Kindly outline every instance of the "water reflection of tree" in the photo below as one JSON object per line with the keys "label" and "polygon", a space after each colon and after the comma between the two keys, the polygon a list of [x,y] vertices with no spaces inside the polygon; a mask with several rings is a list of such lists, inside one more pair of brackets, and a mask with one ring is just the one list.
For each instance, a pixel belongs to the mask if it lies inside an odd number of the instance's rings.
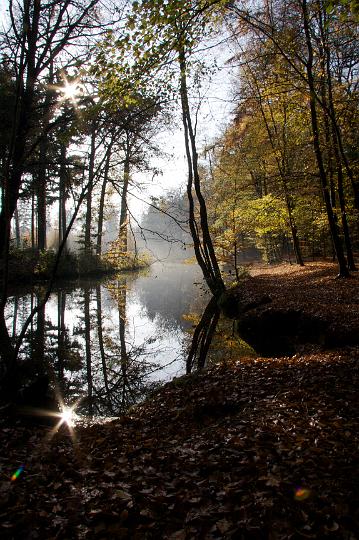
{"label": "water reflection of tree", "polygon": [[204,367],[212,340],[216,330],[220,314],[220,308],[218,307],[217,298],[212,297],[205,309],[194,331],[187,358],[186,367],[187,373],[190,373],[194,368],[201,369]]}
{"label": "water reflection of tree", "polygon": [[103,335],[103,326],[102,303],[102,297],[101,286],[98,284],[96,287],[97,313],[97,331],[100,353],[101,362],[103,374],[105,391],[106,398],[109,410],[112,415],[114,414],[113,410],[112,397],[109,385],[108,374],[105,349]]}
{"label": "water reflection of tree", "polygon": [[[50,325],[45,313],[45,307],[41,305],[42,290],[40,286],[31,292],[31,294],[12,297],[9,303],[7,314],[8,329],[11,329],[12,340],[15,342],[18,336],[18,332],[26,319],[28,311],[36,306],[40,306],[36,315],[33,319],[25,335],[19,358],[19,367],[17,377],[17,392],[13,399],[19,400],[22,399],[25,388],[29,398],[31,393],[29,389],[37,380],[49,381],[49,362],[50,354],[46,345],[47,337]],[[47,385],[44,381],[43,389],[44,395],[33,396],[40,404],[45,398]]]}
{"label": "water reflection of tree", "polygon": [[[33,319],[25,338],[21,358],[21,376],[22,380],[19,386],[23,383],[28,383],[32,376],[43,375],[46,371],[45,343],[46,335],[46,329],[45,308],[41,307],[38,312],[35,319]],[[26,313],[28,309],[33,309],[33,307],[41,302],[41,290],[35,290],[30,295],[22,297],[20,303],[20,298],[13,298],[13,316],[14,318],[12,331],[14,340],[17,336],[17,322],[21,327],[26,317]]]}
{"label": "water reflection of tree", "polygon": [[91,337],[91,330],[90,307],[90,292],[87,286],[84,290],[84,305],[85,343],[86,365],[86,371],[87,391],[86,402],[89,416],[93,416],[94,407],[93,400],[93,376],[92,372]]}
{"label": "water reflection of tree", "polygon": [[126,338],[126,327],[127,281],[125,276],[122,276],[107,286],[111,296],[116,302],[118,313],[118,334],[110,333],[106,333],[106,340],[108,355],[108,377],[110,380],[113,410],[118,414],[123,412],[128,409],[131,405],[139,401],[148,391],[150,386],[147,380],[149,374],[159,366],[147,359],[147,346],[153,342],[149,339],[140,346],[128,342]]}
{"label": "water reflection of tree", "polygon": [[[118,280],[111,292],[112,300],[111,305],[115,299],[117,317],[113,318],[103,315],[103,291],[97,282],[96,287],[90,282],[75,290],[58,290],[52,297],[53,310],[40,309],[28,329],[21,350],[22,367],[25,381],[30,382],[43,373],[47,373],[52,383],[60,392],[67,402],[71,403],[81,397],[80,412],[91,415],[117,415],[122,413],[132,404],[139,401],[149,389],[148,376],[158,366],[146,359],[151,339],[137,347],[128,340],[126,325],[126,309],[127,297],[126,278]],[[31,294],[12,298],[8,311],[8,324],[11,325],[14,338],[26,317],[26,313],[38,303],[40,292],[33,291]],[[72,323],[73,328],[72,335],[68,322]],[[75,314],[80,311],[75,320]]]}
{"label": "water reflection of tree", "polygon": [[36,329],[33,333],[32,348],[32,357],[38,365],[41,372],[46,372],[45,363],[45,305],[41,305],[41,297],[38,292],[36,295],[36,303],[41,306],[37,313],[36,318]]}
{"label": "water reflection of tree", "polygon": [[13,310],[12,329],[12,341],[15,341],[16,335],[17,320],[18,308],[18,296],[16,296],[13,301]]}
{"label": "water reflection of tree", "polygon": [[[159,266],[158,275],[154,269],[155,275],[144,278],[139,278],[136,283],[136,292],[143,306],[145,307],[147,316],[151,321],[155,320],[162,329],[170,331],[185,329],[187,325],[184,321],[182,314],[198,310],[195,306],[199,305],[199,311],[203,310],[203,295],[202,278],[194,265],[178,264],[168,264],[163,268]],[[198,288],[194,288],[194,281],[199,280]]]}
{"label": "water reflection of tree", "polygon": [[[53,332],[53,343],[52,347],[54,371],[57,385],[61,395],[68,396],[72,398],[77,397],[81,386],[79,375],[83,364],[82,359],[83,357],[80,344],[77,339],[73,339],[70,334],[70,330],[66,324],[66,320],[68,293],[64,290],[60,290],[56,292],[57,298],[57,324],[52,326]],[[73,307],[73,301],[69,308]]]}
{"label": "water reflection of tree", "polygon": [[229,362],[245,356],[256,356],[254,349],[243,340],[240,337],[235,330],[235,323],[233,319],[223,314],[216,298],[212,297],[200,318],[189,314],[188,319],[196,323],[194,331],[190,339],[187,338],[188,353],[186,366],[187,374],[196,369],[202,369],[206,365],[218,362]]}
{"label": "water reflection of tree", "polygon": [[[132,287],[133,276],[122,275],[104,290],[99,283],[86,282],[75,290],[71,289],[58,290],[47,307],[40,310],[30,325],[21,350],[21,355],[28,380],[34,379],[43,373],[47,373],[66,401],[72,403],[82,396],[80,412],[91,415],[118,415],[143,398],[152,386],[151,379],[153,372],[164,367],[159,365],[159,358],[163,358],[168,345],[163,343],[160,334],[180,341],[184,327],[190,324],[182,320],[182,305],[193,306],[199,312],[202,299],[192,293],[187,285],[178,292],[185,304],[181,303],[178,319],[173,322],[173,312],[171,308],[162,316],[157,312],[154,317],[156,335],[150,335],[145,331],[146,337],[140,345],[138,341],[140,334],[126,316],[128,298],[138,297],[142,284],[137,282],[130,295],[128,291]],[[13,298],[8,311],[8,322],[15,337],[27,312],[39,302],[40,290],[29,295]],[[168,302],[170,294],[160,294],[160,288],[156,288],[154,294],[162,297],[161,302]],[[147,291],[151,288],[154,278],[145,278],[149,280]],[[161,275],[155,282],[160,284]],[[199,351],[204,342],[200,340]],[[150,303],[152,297],[146,296]]]}

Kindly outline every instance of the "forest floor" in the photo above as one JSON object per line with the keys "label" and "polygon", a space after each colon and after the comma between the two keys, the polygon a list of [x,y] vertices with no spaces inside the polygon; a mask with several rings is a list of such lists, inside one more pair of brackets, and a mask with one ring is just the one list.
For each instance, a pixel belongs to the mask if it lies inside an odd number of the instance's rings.
{"label": "forest floor", "polygon": [[[355,343],[338,349],[313,346],[291,357],[273,358],[243,358],[216,365],[200,373],[175,379],[119,420],[85,427],[61,428],[55,435],[48,428],[1,422],[0,533],[1,539],[177,539],[282,539],[323,538],[355,540],[359,531],[358,462],[358,404],[356,399],[359,349]],[[247,281],[248,292],[269,294],[274,305],[308,310],[342,332],[348,327],[353,331],[358,326],[359,277],[335,281],[335,266],[325,263],[308,265],[303,269],[288,265],[255,270]]]}

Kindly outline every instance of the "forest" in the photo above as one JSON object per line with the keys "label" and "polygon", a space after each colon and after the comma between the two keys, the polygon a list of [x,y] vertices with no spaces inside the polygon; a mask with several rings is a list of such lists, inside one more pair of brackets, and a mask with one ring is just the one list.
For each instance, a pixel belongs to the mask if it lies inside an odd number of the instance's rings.
{"label": "forest", "polygon": [[359,345],[359,266],[358,39],[359,6],[357,0],[27,0],[9,0],[0,7],[0,281],[0,537],[7,539],[198,539],[356,539],[359,527],[356,461],[358,457],[357,390]]}

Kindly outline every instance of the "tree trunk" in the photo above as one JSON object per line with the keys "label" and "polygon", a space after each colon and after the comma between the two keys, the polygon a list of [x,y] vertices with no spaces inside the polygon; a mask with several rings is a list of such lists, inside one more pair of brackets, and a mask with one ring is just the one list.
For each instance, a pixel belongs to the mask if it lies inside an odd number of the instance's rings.
{"label": "tree trunk", "polygon": [[104,175],[101,192],[99,204],[99,211],[98,224],[97,235],[96,254],[101,257],[102,251],[102,242],[103,232],[104,212],[106,191],[109,173],[110,163],[111,158],[112,142],[108,148],[106,154],[106,159],[104,171]]}
{"label": "tree trunk", "polygon": [[128,234],[127,227],[127,199],[128,189],[130,174],[130,149],[127,144],[124,166],[122,191],[121,198],[120,218],[119,229],[119,236],[118,234],[120,251],[123,254],[127,253],[127,238]]}
{"label": "tree trunk", "polygon": [[18,209],[16,207],[14,215],[15,225],[15,233],[16,243],[16,247],[19,248],[21,247],[21,238],[20,225]]}
{"label": "tree trunk", "polygon": [[193,336],[190,350],[186,362],[186,373],[190,373],[197,362],[197,368],[202,370],[205,365],[206,358],[220,315],[220,309],[217,302],[217,298],[213,296],[205,309],[200,321],[196,327]]}
{"label": "tree trunk", "polygon": [[[322,71],[326,74],[327,92],[322,98],[330,114],[324,113],[329,132],[331,126],[331,136],[327,135],[328,143],[331,143],[331,148],[335,158],[338,186],[338,195],[341,214],[342,225],[348,265],[348,269],[352,271],[357,271],[355,264],[346,212],[346,208],[344,190],[344,185],[342,158],[339,139],[341,136],[340,130],[336,120],[336,113],[333,96],[331,66],[331,57],[330,48],[327,41],[328,37],[326,26],[326,13],[324,8],[323,11],[319,10],[320,27],[323,46],[322,51],[323,60],[322,67]],[[353,178],[351,174],[350,176],[353,185]]]}
{"label": "tree trunk", "polygon": [[92,237],[91,233],[92,215],[92,195],[94,178],[95,156],[96,149],[95,145],[96,139],[96,122],[95,119],[92,123],[91,136],[90,153],[89,158],[88,181],[88,189],[86,199],[86,211],[85,228],[84,247],[85,253],[92,254]]}
{"label": "tree trunk", "polygon": [[304,30],[306,39],[306,43],[308,54],[306,65],[307,76],[310,94],[310,108],[313,139],[313,143],[324,200],[332,239],[339,267],[339,277],[348,277],[349,273],[337,226],[331,205],[329,189],[327,177],[324,166],[324,162],[320,145],[318,118],[317,112],[315,86],[313,72],[313,51],[310,32],[308,11],[307,10],[307,0],[303,0],[302,5]]}
{"label": "tree trunk", "polygon": [[348,265],[349,270],[353,271],[357,270],[355,263],[354,258],[350,236],[349,228],[346,213],[346,209],[344,192],[343,185],[343,173],[341,164],[339,161],[337,173],[338,177],[338,194],[340,206],[343,231],[347,257]]}
{"label": "tree trunk", "polygon": [[[46,249],[46,194],[48,155],[49,147],[48,136],[44,135],[40,141],[39,150],[39,165],[37,183],[37,227],[38,232],[37,243],[37,247],[40,251]],[[48,80],[49,87],[46,91],[44,106],[45,112],[42,128],[44,134],[47,134],[52,114],[52,110],[51,103],[53,95],[53,91],[50,89],[53,84],[53,66],[51,62],[50,69],[50,74]]]}
{"label": "tree trunk", "polygon": [[[187,70],[185,52],[183,48],[179,52],[179,63],[181,75],[180,86],[180,93],[182,109],[182,120],[184,129],[186,153],[188,168],[188,173],[187,194],[189,202],[189,223],[197,261],[203,273],[206,282],[213,295],[217,297],[226,289],[222,278],[211,237],[209,230],[207,211],[206,204],[201,191],[200,178],[198,168],[198,156],[188,100],[188,95],[186,71]],[[198,224],[195,215],[195,205],[192,191],[193,187],[199,204],[200,224]]]}
{"label": "tree trunk", "polygon": [[[259,98],[259,104],[261,113],[269,140],[272,148],[275,153],[275,158],[279,174],[282,184],[290,227],[296,261],[300,266],[304,266],[304,263],[300,247],[297,229],[293,214],[293,210],[292,197],[289,191],[287,179],[288,173],[287,158],[286,137],[284,134],[285,122],[283,128],[283,138],[282,136],[283,146],[281,150],[282,159],[280,160],[276,153],[278,149],[273,138],[263,105],[261,91],[257,81],[251,72],[256,88],[257,94]],[[274,119],[271,107],[270,110],[273,123]],[[286,118],[286,111],[285,113],[285,120]]]}
{"label": "tree trunk", "polygon": [[12,340],[15,340],[16,338],[17,324],[18,306],[18,296],[15,296],[14,299],[13,321],[12,326]]}
{"label": "tree trunk", "polygon": [[66,208],[67,179],[67,149],[65,144],[61,142],[60,153],[60,162],[59,185],[59,195],[58,218],[58,244],[60,245],[63,240],[65,236],[65,232],[67,227]]}
{"label": "tree trunk", "polygon": [[0,401],[5,402],[12,401],[16,394],[20,386],[18,371],[18,366],[13,345],[6,325],[4,310],[0,310]]}
{"label": "tree trunk", "polygon": [[37,238],[35,220],[35,196],[34,192],[32,192],[31,201],[31,247],[33,250],[36,246],[37,242]]}
{"label": "tree trunk", "polygon": [[[35,330],[34,341],[33,358],[36,364],[36,367],[41,374],[44,370],[45,346],[45,304],[43,304],[37,312],[36,331]],[[41,299],[39,294],[37,294],[37,305],[41,304]]]}
{"label": "tree trunk", "polygon": [[39,161],[39,165],[37,181],[37,229],[38,233],[37,240],[37,248],[41,251],[46,249],[46,177],[47,173],[46,162],[46,158],[48,150],[48,144],[45,138],[40,143]]}

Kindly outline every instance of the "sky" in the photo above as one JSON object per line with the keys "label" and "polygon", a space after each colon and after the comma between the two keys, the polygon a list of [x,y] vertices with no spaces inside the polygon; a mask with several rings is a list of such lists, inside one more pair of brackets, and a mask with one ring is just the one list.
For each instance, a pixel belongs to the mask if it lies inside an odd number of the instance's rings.
{"label": "sky", "polygon": [[[224,50],[217,49],[212,53],[217,55],[218,69],[206,86],[198,117],[197,132],[197,144],[199,152],[223,133],[230,121],[233,109],[232,92],[232,80],[231,71],[226,63],[229,53]],[[154,182],[150,182],[151,175],[134,174],[134,180],[138,179],[149,184],[140,196],[145,199],[155,196],[163,195],[167,190],[185,189],[187,180],[187,164],[185,152],[184,136],[179,121],[178,127],[171,132],[167,131],[160,133],[156,139],[163,150],[168,154],[172,154],[173,158],[153,159],[152,164],[161,169],[162,175],[156,177]],[[130,209],[138,219],[145,210],[147,205],[132,198],[130,202]]]}

